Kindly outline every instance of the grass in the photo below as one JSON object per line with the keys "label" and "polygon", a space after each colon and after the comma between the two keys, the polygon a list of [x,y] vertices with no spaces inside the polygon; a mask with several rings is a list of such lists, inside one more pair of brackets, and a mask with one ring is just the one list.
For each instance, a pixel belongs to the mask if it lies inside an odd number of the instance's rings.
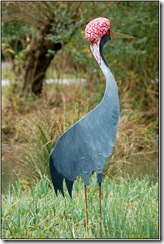
{"label": "grass", "polygon": [[[83,188],[82,180],[79,177],[75,182],[73,190],[73,199],[71,200],[65,191],[65,200],[60,194],[56,197],[50,181],[46,176],[42,176],[41,180],[37,181],[35,186],[29,187],[28,181],[19,181],[14,185],[10,185],[10,189],[7,194],[2,195],[2,239],[13,239],[17,238],[34,239],[40,239],[44,238],[49,239],[62,238],[67,239],[74,238],[81,239],[85,238],[85,216]],[[125,180],[121,177],[119,181],[109,180],[109,178],[104,178],[102,186],[102,208],[103,238],[116,239],[159,239],[158,214],[158,183],[152,184],[149,178],[145,177],[143,180],[133,179],[127,176]],[[88,238],[99,238],[100,233],[99,222],[99,210],[98,187],[96,181],[96,176],[92,175],[89,186],[87,187],[88,195],[89,229]]]}
{"label": "grass", "polygon": [[[42,96],[38,99],[30,94],[26,100],[11,88],[3,87],[2,127],[2,239],[27,238],[27,239],[52,238],[85,238],[85,214],[83,190],[83,181],[79,178],[75,181],[73,193],[73,201],[69,198],[67,192],[65,200],[60,196],[56,198],[50,179],[48,162],[50,152],[53,148],[58,137],[62,133],[69,127],[92,109],[101,101],[105,87],[105,80],[95,83],[91,80],[85,84],[73,84],[69,85],[59,84],[45,84]],[[124,87],[121,81],[119,85],[120,93],[121,116],[114,150],[104,169],[102,212],[103,216],[103,238],[116,239],[159,239],[158,220],[158,141],[158,122],[156,104],[157,99],[153,97],[153,114],[152,108],[146,107],[149,113],[145,113],[142,106],[142,102],[135,97],[131,97],[132,93],[129,87],[124,93]],[[88,190],[89,226],[88,238],[100,238],[98,192],[95,175],[93,175]],[[8,179],[12,180],[16,184],[9,184]]]}

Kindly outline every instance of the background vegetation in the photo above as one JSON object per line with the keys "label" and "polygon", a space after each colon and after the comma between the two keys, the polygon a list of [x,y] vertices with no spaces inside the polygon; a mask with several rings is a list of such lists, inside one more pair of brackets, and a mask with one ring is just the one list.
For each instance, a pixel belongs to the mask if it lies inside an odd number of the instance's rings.
{"label": "background vegetation", "polygon": [[[49,173],[49,155],[59,135],[97,105],[102,99],[105,87],[105,79],[90,52],[89,44],[84,35],[85,26],[92,19],[102,16],[111,20],[111,29],[136,37],[132,40],[125,40],[117,39],[107,44],[104,49],[104,55],[114,75],[118,85],[121,109],[121,114],[115,147],[112,155],[104,168],[103,211],[104,216],[103,223],[103,238],[159,238],[158,225],[158,108],[159,101],[158,46],[158,2],[82,2],[76,3],[41,2],[37,3],[23,2],[2,2],[2,59],[5,63],[2,67],[2,80],[9,80],[9,85],[2,87],[2,196],[3,238],[74,238],[85,238],[84,208],[82,199],[83,195],[82,182],[78,177],[74,189],[74,199],[72,203],[66,198],[69,203],[65,210],[67,212],[63,223],[63,198],[54,198]],[[40,33],[42,33],[43,39],[51,43],[51,47],[60,42],[61,48],[57,50],[47,47],[43,61],[51,54],[51,59],[41,80],[43,81],[39,96],[32,89],[32,83],[28,84],[28,92],[24,93],[25,81],[24,76],[26,68],[25,62],[27,55],[31,55],[28,51],[33,42],[38,44]],[[91,192],[96,185],[93,174],[91,181],[89,199],[90,211],[94,213],[93,220],[90,215],[90,226],[94,225],[89,234],[89,238],[98,238],[98,208],[93,206],[96,195]],[[41,71],[39,65],[36,69],[35,60],[29,63],[32,74],[36,70],[38,75]],[[64,78],[76,79],[78,82],[70,84],[62,84],[58,81]],[[51,27],[49,32],[43,34],[42,30],[47,20],[51,20]],[[48,84],[44,81],[50,79],[57,79],[57,83]],[[78,15],[73,17],[73,8],[78,8]],[[29,222],[29,227],[27,233],[24,227]],[[111,211],[108,211],[109,206],[107,202],[111,203]],[[123,213],[120,218],[121,205]],[[72,204],[74,211],[70,213]],[[75,208],[80,212],[75,214]],[[80,82],[82,78],[87,82]],[[42,229],[42,234],[39,230],[38,226]],[[58,205],[62,206],[59,212]],[[62,231],[66,229],[66,234]],[[50,216],[54,216],[51,220]]]}

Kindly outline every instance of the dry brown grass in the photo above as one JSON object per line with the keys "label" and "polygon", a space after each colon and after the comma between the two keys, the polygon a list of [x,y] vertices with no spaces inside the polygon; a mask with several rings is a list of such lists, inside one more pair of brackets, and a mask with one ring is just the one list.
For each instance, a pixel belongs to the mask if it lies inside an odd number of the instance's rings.
{"label": "dry brown grass", "polygon": [[[2,111],[3,131],[2,157],[4,174],[11,174],[14,178],[26,178],[30,183],[42,174],[49,175],[49,155],[55,144],[55,142],[59,135],[93,108],[102,98],[103,92],[96,92],[100,87],[94,89],[87,85],[72,85],[70,86],[58,85],[55,87],[51,86],[47,86],[42,98],[33,98],[29,101],[21,99],[16,95],[11,97],[15,104],[11,103],[11,98],[6,99]],[[105,167],[104,175],[113,178],[125,177],[127,173],[133,176],[144,175],[148,174],[154,179],[158,177],[158,135],[157,130],[158,124],[157,120],[149,121],[145,119],[144,113],[138,110],[132,110],[128,102],[128,98],[122,97],[122,106],[118,132],[115,147],[113,153]]]}
{"label": "dry brown grass", "polygon": [[124,177],[128,173],[135,177],[141,175],[143,176],[147,174],[154,178],[158,178],[158,136],[155,131],[156,122],[152,122],[145,125],[142,121],[142,114],[136,111],[132,111],[128,109],[129,110],[122,110],[121,114],[117,137],[115,147],[112,155],[105,168],[106,174],[115,177],[120,176]]}

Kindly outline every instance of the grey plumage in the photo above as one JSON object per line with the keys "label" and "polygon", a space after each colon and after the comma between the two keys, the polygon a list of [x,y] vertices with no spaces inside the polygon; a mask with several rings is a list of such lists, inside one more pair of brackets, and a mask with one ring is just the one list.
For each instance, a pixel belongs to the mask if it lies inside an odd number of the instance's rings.
{"label": "grey plumage", "polygon": [[102,46],[110,39],[106,40],[104,36],[99,44],[99,50],[102,58],[100,66],[106,78],[106,87],[103,99],[102,100],[99,105],[72,126],[58,138],[55,147],[50,156],[50,170],[53,183],[56,194],[57,194],[58,190],[64,195],[63,188],[63,180],[65,179],[67,188],[71,197],[72,195],[72,189],[73,183],[78,175],[82,177],[85,185],[89,185],[89,181],[90,173],[94,170],[97,174],[97,179],[100,184],[102,180],[102,174],[104,166],[106,162],[109,158],[111,156],[115,141],[116,137],[117,130],[119,117],[119,102],[117,85],[115,80],[110,70],[107,65],[102,53]]}

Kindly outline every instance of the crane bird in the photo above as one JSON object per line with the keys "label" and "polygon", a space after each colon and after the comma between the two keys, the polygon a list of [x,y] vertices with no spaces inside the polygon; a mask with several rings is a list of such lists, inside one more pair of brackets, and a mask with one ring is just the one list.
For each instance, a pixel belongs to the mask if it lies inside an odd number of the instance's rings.
{"label": "crane bird", "polygon": [[[90,112],[73,125],[60,136],[57,141],[54,149],[50,155],[50,172],[56,196],[59,190],[64,197],[63,184],[63,180],[65,179],[67,189],[71,198],[72,196],[72,190],[73,184],[77,176],[81,176],[84,182],[84,190],[86,209],[86,229],[88,229],[87,195],[86,186],[89,185],[89,181],[90,175],[93,171],[97,173],[97,180],[99,187],[100,211],[100,220],[101,218],[101,187],[103,167],[111,155],[115,142],[120,112],[118,90],[116,82],[111,72],[103,55],[103,47],[105,43],[114,38],[120,37],[125,38],[131,38],[131,36],[115,32],[112,31],[110,27],[110,21],[102,17],[94,19],[87,24],[85,31],[85,36],[91,43],[90,47],[92,52],[106,79],[106,87],[102,101]],[[100,229],[102,227],[100,221]]]}

